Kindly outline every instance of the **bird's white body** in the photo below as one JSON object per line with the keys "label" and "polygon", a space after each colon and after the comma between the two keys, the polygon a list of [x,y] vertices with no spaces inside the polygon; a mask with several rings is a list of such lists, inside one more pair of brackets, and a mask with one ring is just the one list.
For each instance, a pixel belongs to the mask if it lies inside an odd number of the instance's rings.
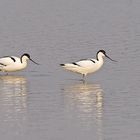
{"label": "bird's white body", "polygon": [[30,55],[28,54],[23,54],[20,58],[15,56],[8,56],[0,58],[0,71],[5,72],[13,72],[22,70],[26,68],[27,67],[27,63],[29,59],[30,60],[34,62],[30,57]]}
{"label": "bird's white body", "polygon": [[9,57],[0,58],[0,70],[4,72],[12,72],[21,70],[27,67],[27,60],[22,62],[22,64],[20,58],[13,56]]}
{"label": "bird's white body", "polygon": [[86,76],[87,74],[96,72],[98,70],[102,67],[103,63],[103,59],[99,61],[98,61],[94,59],[84,59],[86,60],[82,60],[72,63],[66,63],[65,66],[61,66],[68,70],[72,71],[73,72],[79,73]]}
{"label": "bird's white body", "polygon": [[71,63],[60,64],[61,66],[67,70],[77,73],[84,75],[82,76],[84,77],[88,74],[93,73],[99,70],[102,66],[104,62],[104,58],[105,56],[112,60],[113,61],[115,61],[110,58],[110,57],[107,56],[104,50],[99,50],[101,51],[98,51],[96,55],[96,59],[85,59]]}

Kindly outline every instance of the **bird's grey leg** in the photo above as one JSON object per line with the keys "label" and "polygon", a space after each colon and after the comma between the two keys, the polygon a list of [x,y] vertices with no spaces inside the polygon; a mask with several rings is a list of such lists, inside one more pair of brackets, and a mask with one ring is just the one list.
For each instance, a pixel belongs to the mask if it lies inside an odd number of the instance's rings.
{"label": "bird's grey leg", "polygon": [[85,79],[85,74],[83,74],[83,79]]}
{"label": "bird's grey leg", "polygon": [[85,79],[86,75],[84,73],[83,76],[82,81],[85,82]]}

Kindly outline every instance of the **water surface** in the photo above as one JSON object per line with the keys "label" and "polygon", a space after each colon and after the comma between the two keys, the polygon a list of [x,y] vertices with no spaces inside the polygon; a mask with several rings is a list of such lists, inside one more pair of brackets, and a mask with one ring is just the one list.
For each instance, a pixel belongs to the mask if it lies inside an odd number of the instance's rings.
{"label": "water surface", "polygon": [[[0,133],[1,139],[20,140],[47,140],[120,140],[124,139],[131,140],[139,140],[140,134],[140,90],[139,83],[140,79],[139,74],[140,65],[139,61],[140,51],[139,47],[140,41],[140,2],[135,0],[119,0],[115,1],[111,0],[96,0],[92,1],[88,0],[58,0],[32,0],[28,1],[22,0],[16,0],[12,1],[6,0],[0,0],[0,56],[14,55],[19,56],[25,53],[29,53],[34,60],[42,65],[37,66],[30,62],[28,68],[21,72],[12,73],[8,75],[1,73],[0,80]],[[72,62],[76,60],[90,57],[95,58],[96,52],[100,49],[104,49],[111,58],[117,60],[117,64],[106,59],[103,68],[95,74],[87,76],[85,84],[80,80],[82,76],[65,71],[59,67],[59,63]]]}

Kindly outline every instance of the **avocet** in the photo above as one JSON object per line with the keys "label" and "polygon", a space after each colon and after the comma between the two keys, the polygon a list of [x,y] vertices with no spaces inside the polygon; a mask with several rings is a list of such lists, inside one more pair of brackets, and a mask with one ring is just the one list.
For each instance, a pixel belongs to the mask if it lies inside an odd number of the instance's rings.
{"label": "avocet", "polygon": [[96,72],[97,71],[101,68],[104,62],[104,57],[106,57],[113,61],[118,62],[114,60],[109,57],[104,50],[99,50],[96,55],[96,59],[91,59],[93,58],[87,59],[82,59],[82,60],[71,63],[60,64],[60,66],[61,66],[67,70],[77,73],[82,74],[83,76],[83,81],[84,79],[84,78],[87,74]]}
{"label": "avocet", "polygon": [[20,57],[12,56],[7,56],[0,58],[0,71],[5,72],[13,72],[22,70],[26,68],[27,67],[27,63],[29,59],[30,60],[34,63],[38,65],[40,65],[31,59],[29,54],[26,53],[24,54]]}

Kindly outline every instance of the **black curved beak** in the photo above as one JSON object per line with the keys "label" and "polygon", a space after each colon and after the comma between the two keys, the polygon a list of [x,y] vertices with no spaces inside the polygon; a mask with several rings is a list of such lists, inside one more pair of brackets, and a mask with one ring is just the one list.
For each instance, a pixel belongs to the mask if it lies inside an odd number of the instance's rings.
{"label": "black curved beak", "polygon": [[30,60],[34,63],[38,65],[40,65],[40,64],[36,62],[30,58]]}
{"label": "black curved beak", "polygon": [[112,59],[107,55],[105,54],[106,57],[112,61],[117,62],[117,61]]}

